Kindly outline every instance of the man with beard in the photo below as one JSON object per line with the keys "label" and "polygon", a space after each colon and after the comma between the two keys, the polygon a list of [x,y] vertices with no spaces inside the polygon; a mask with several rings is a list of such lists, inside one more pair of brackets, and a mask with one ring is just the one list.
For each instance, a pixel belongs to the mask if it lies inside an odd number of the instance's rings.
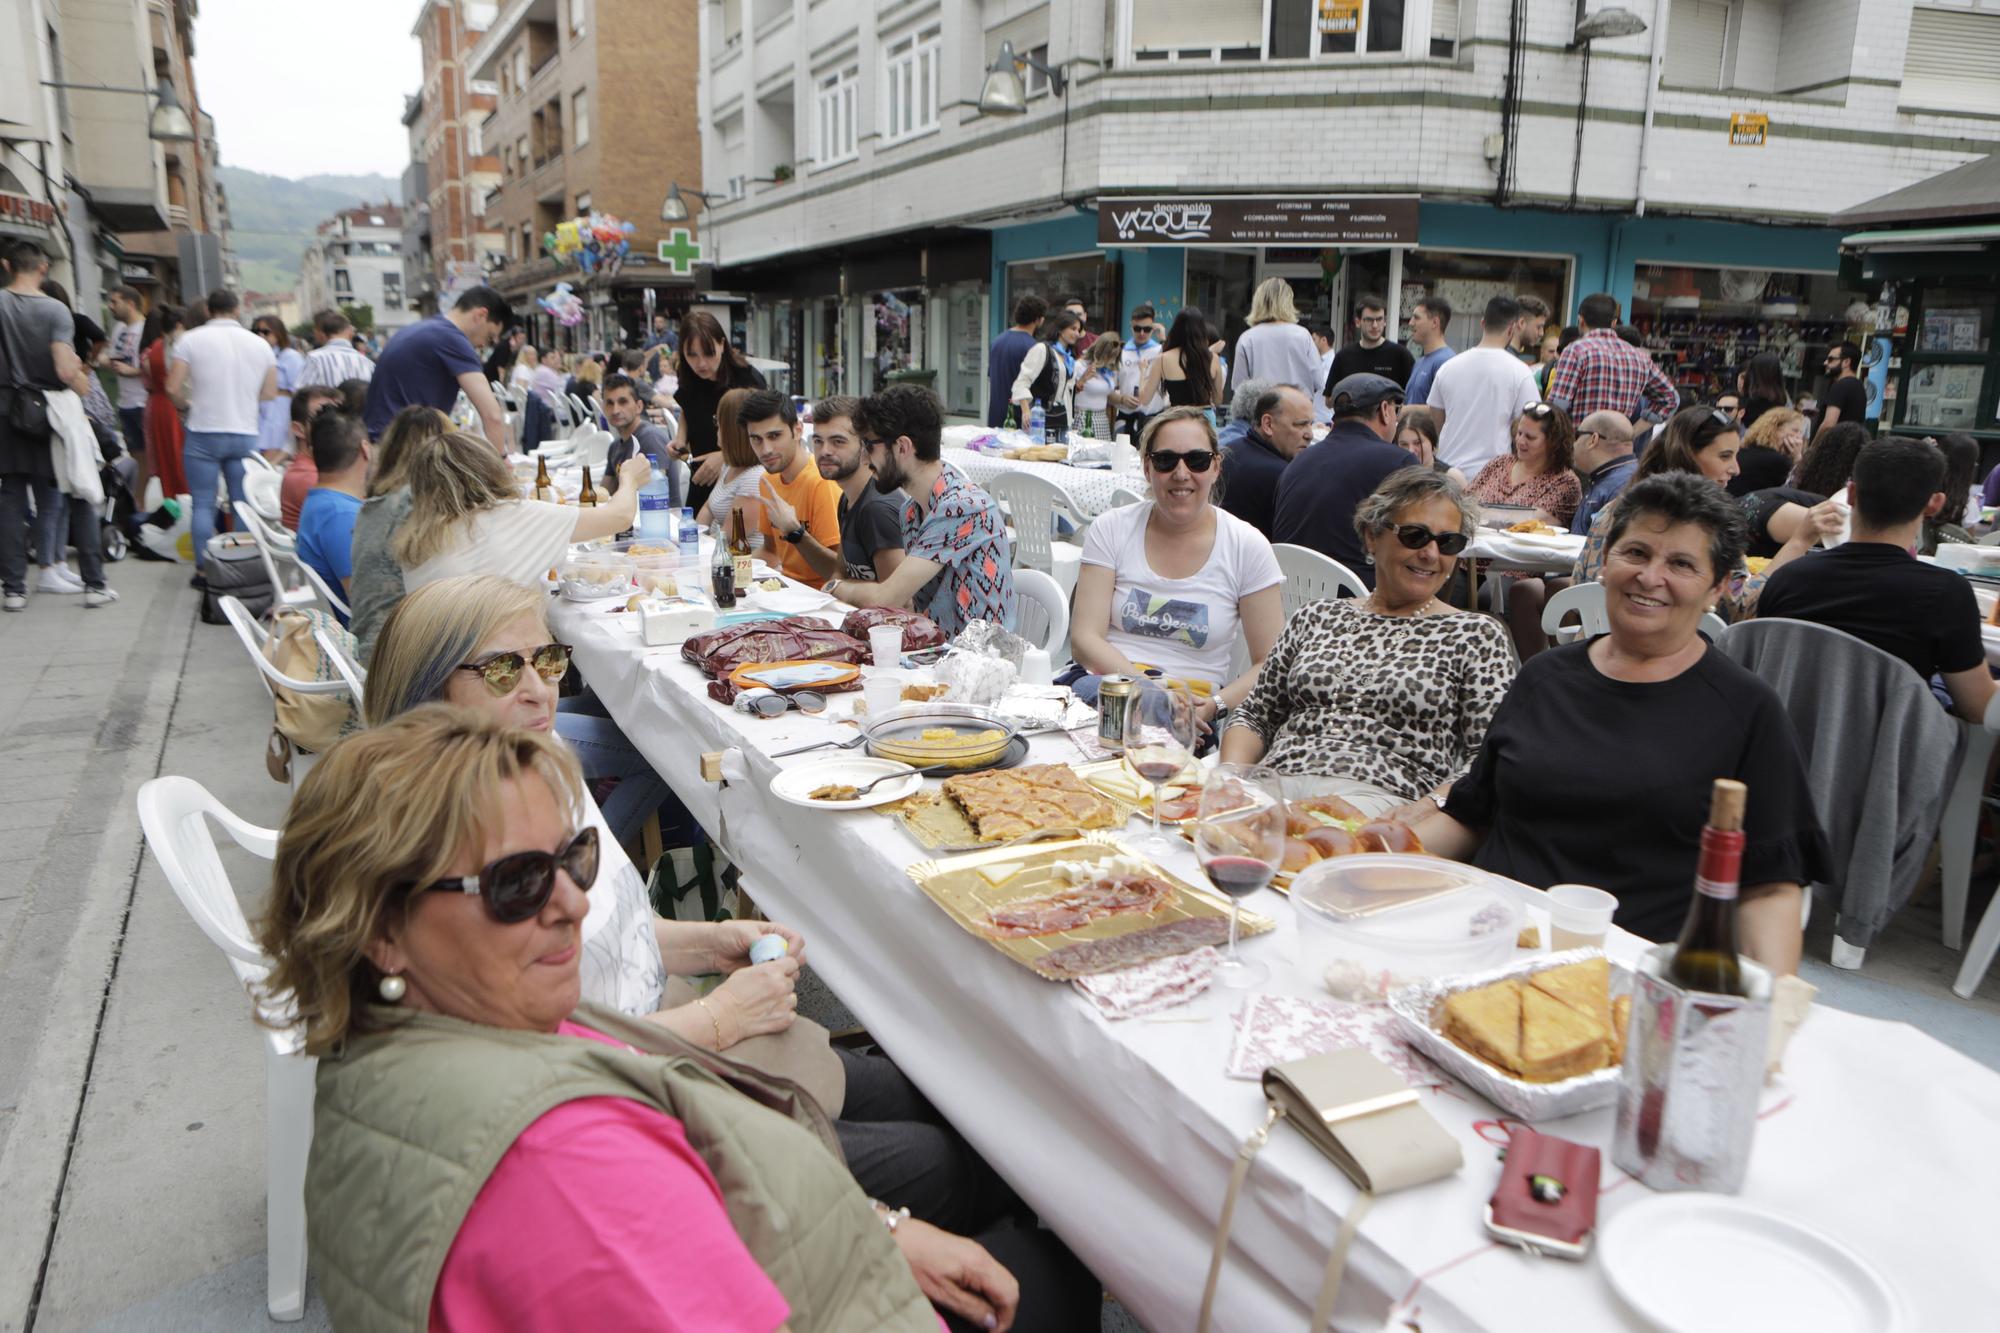
{"label": "man with beard", "polygon": [[665,428],[647,421],[640,388],[628,375],[615,373],[605,378],[600,391],[602,410],[614,433],[601,473],[604,493],[615,494],[618,483],[618,468],[636,453],[644,453],[667,475],[670,485],[669,506],[677,508],[684,505],[677,471],[670,466],[672,437]]}
{"label": "man with beard", "polygon": [[927,616],[949,635],[956,635],[974,620],[990,620],[1011,631],[1017,624],[1011,548],[997,501],[941,461],[942,408],[934,394],[916,385],[897,385],[862,400],[855,421],[880,487],[902,489],[909,498],[901,514],[904,557],[891,575],[876,583],[829,579],[823,590],[853,606],[902,606]]}
{"label": "man with beard", "polygon": [[744,397],[738,409],[738,422],[764,470],[758,484],[764,513],[760,522],[766,553],[777,553],[777,562],[785,576],[817,589],[838,568],[840,539],[837,515],[841,489],[821,477],[811,454],[801,446],[795,413],[789,396],[761,388]]}
{"label": "man with beard", "polygon": [[[880,488],[854,421],[860,406],[859,398],[841,395],[825,398],[814,405],[812,445],[820,476],[839,485],[842,495],[837,515],[842,539],[838,562],[845,567],[825,571],[843,578],[872,582],[889,578],[904,559],[901,513],[906,496]],[[819,566],[810,545],[801,543],[809,560]]]}

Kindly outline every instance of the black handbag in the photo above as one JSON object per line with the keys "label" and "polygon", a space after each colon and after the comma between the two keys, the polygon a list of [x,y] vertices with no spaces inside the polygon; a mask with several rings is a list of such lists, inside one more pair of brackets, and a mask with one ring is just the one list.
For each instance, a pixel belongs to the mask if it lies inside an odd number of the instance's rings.
{"label": "black handbag", "polygon": [[12,386],[0,391],[5,393],[6,401],[4,417],[9,431],[19,439],[28,442],[48,439],[51,432],[51,425],[42,389],[30,387]]}

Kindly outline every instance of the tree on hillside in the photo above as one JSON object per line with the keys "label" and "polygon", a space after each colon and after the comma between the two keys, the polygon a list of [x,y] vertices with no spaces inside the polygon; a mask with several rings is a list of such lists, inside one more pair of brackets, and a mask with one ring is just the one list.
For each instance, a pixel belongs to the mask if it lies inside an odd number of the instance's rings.
{"label": "tree on hillside", "polygon": [[370,303],[343,304],[339,308],[341,312],[353,325],[357,331],[364,334],[371,333],[374,328],[374,318],[371,304]]}

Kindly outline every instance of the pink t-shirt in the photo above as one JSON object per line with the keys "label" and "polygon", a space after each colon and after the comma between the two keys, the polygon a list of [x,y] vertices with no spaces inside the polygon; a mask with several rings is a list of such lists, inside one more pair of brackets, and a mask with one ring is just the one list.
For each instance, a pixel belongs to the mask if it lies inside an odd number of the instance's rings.
{"label": "pink t-shirt", "polygon": [[[633,1099],[595,1096],[555,1106],[530,1125],[505,1154],[474,1202],[451,1246],[434,1295],[430,1323],[432,1330],[569,1330],[582,1328],[686,1331],[695,1333],[768,1333],[789,1319],[789,1305],[734,1232],[715,1179],[686,1141],[681,1123]],[[560,1034],[620,1045],[599,1033],[565,1021]]]}

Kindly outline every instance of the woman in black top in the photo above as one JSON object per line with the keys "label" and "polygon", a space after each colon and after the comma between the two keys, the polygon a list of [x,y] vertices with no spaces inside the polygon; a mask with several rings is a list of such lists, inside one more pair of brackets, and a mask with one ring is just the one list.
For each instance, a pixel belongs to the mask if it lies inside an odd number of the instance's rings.
{"label": "woman in black top", "polygon": [[1540,654],[1524,665],[1485,734],[1479,753],[1439,810],[1422,817],[1417,830],[1430,850],[1538,887],[1577,882],[1602,887],[1619,898],[1615,923],[1650,940],[1673,939],[1687,912],[1713,779],[1732,776],[1749,786],[1739,928],[1745,953],[1779,973],[1796,972],[1800,953],[1801,887],[1824,876],[1829,854],[1812,802],[1800,748],[1782,703],[1770,686],[1702,640],[1697,625],[1743,554],[1743,523],[1736,506],[1712,482],[1681,472],[1637,480],[1616,504],[1604,572],[1610,633]]}
{"label": "woman in black top", "polygon": [[1808,427],[1803,415],[1789,408],[1779,407],[1764,411],[1754,426],[1745,432],[1737,458],[1739,474],[1726,486],[1730,494],[1742,497],[1757,491],[1785,485],[1804,448]]}
{"label": "woman in black top", "polygon": [[1789,484],[1799,489],[1823,496],[1843,496],[1852,475],[1854,461],[1860,450],[1872,437],[1867,428],[1859,423],[1840,422],[1819,433],[1806,448]]}
{"label": "woman in black top", "polygon": [[678,381],[674,396],[681,413],[672,447],[676,456],[689,460],[694,466],[687,504],[699,510],[725,467],[719,449],[715,413],[722,396],[734,388],[766,389],[766,380],[730,342],[718,320],[710,312],[697,310],[689,313],[682,321],[675,366]]}
{"label": "woman in black top", "polygon": [[1742,423],[1746,430],[1754,426],[1763,413],[1774,408],[1788,408],[1790,404],[1783,377],[1782,362],[1776,353],[1760,352],[1747,361],[1739,374],[1738,385],[1743,410]]}
{"label": "woman in black top", "polygon": [[1948,501],[1938,514],[1924,520],[1919,548],[1921,554],[1932,555],[1943,542],[1971,544],[1974,539],[1965,527],[1972,490],[1979,460],[1979,445],[1973,437],[1961,432],[1939,436],[1936,443],[1945,456],[1947,467],[1943,489]]}
{"label": "woman in black top", "polygon": [[1169,406],[1213,407],[1222,401],[1220,358],[1211,348],[1216,336],[1200,309],[1186,306],[1177,315],[1168,332],[1159,357],[1154,362],[1140,391],[1140,402],[1151,402],[1153,393],[1164,387]]}

